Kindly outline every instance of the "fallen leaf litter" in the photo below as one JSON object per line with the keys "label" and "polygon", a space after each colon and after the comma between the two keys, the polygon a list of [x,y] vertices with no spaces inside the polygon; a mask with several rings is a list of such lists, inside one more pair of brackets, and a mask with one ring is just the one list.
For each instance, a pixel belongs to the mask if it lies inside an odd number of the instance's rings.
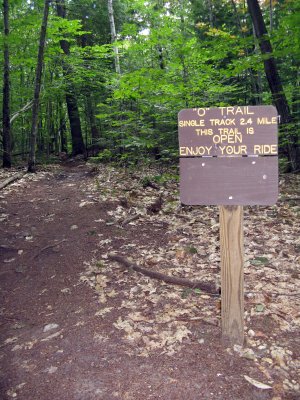
{"label": "fallen leaf litter", "polygon": [[[93,194],[93,200],[82,200],[78,207],[94,204],[98,201],[116,201],[116,210],[107,213],[109,218],[94,220],[99,224],[113,225],[120,227],[120,237],[114,238],[122,241],[122,223],[127,220],[130,227],[146,225],[151,229],[164,229],[166,243],[153,248],[145,235],[130,243],[125,242],[115,249],[111,239],[99,237],[99,248],[102,253],[101,259],[86,265],[86,273],[81,276],[81,282],[87,283],[97,291],[101,307],[97,313],[98,318],[103,318],[111,312],[110,299],[118,298],[119,292],[111,287],[121,287],[123,300],[118,307],[120,314],[113,324],[114,328],[122,334],[124,341],[134,344],[128,348],[128,353],[147,358],[156,351],[171,356],[179,353],[182,347],[193,340],[191,322],[196,320],[199,325],[203,321],[216,325],[220,323],[220,309],[217,299],[212,296],[157,282],[137,274],[131,274],[107,260],[107,253],[117,250],[126,256],[131,256],[134,262],[144,267],[177,276],[206,281],[214,281],[219,286],[219,266],[218,209],[214,207],[180,207],[178,200],[178,183],[174,180],[167,180],[160,185],[158,190],[152,187],[142,188],[141,181],[145,175],[158,176],[157,170],[149,169],[131,174],[118,168],[102,166],[96,178],[96,183],[86,188],[88,192]],[[246,297],[245,314],[247,338],[244,349],[235,349],[239,355],[252,361],[266,377],[265,383],[244,375],[245,380],[260,389],[268,389],[273,386],[279,393],[276,399],[280,399],[284,390],[299,394],[299,344],[294,339],[299,337],[300,314],[299,309],[299,273],[300,249],[299,204],[295,199],[295,192],[299,186],[299,176],[286,176],[280,182],[282,195],[275,207],[245,207],[245,253]],[[50,172],[40,172],[35,175],[27,175],[3,190],[0,197],[3,201],[6,192],[17,191],[25,187],[29,181],[43,179]],[[10,337],[1,345],[14,344],[12,351],[17,351],[21,348],[31,348],[34,343],[18,344],[18,337]],[[163,198],[162,208],[157,213],[149,214],[149,208],[159,195]],[[264,332],[264,319],[273,323],[272,333]],[[93,337],[101,343],[109,339],[99,333]],[[64,332],[57,331],[41,340],[49,340]],[[16,397],[19,386],[11,389],[10,396]],[[25,235],[24,240],[35,240],[33,235]],[[1,220],[8,219],[9,215],[0,214]],[[274,377],[281,382],[274,385]],[[124,194],[127,199],[119,204]],[[200,337],[198,344],[204,344]],[[139,219],[130,219],[137,215]],[[48,216],[50,222],[54,216]]]}
{"label": "fallen leaf litter", "polygon": [[[132,343],[128,354],[149,357],[154,351],[171,356],[179,352],[183,345],[193,340],[190,325],[194,321],[220,325],[220,311],[219,300],[209,295],[154,281],[138,274],[131,274],[108,260],[108,252],[117,251],[141,266],[171,275],[212,282],[220,287],[218,207],[182,207],[178,200],[178,181],[170,179],[161,184],[159,189],[142,187],[141,182],[146,173],[149,177],[159,176],[157,170],[151,168],[130,174],[127,170],[102,165],[94,185],[87,189],[98,195],[99,201],[116,201],[116,209],[109,212],[107,220],[98,222],[117,226],[120,230],[120,246],[116,249],[111,239],[100,239],[99,244],[102,254],[101,259],[87,265],[86,273],[80,279],[96,289],[103,307],[97,314],[102,318],[111,311],[109,297],[118,297],[118,293],[111,294],[111,285],[119,286],[125,299],[119,305],[119,316],[113,324],[118,331],[122,332],[124,341]],[[266,377],[267,383],[258,383],[250,377],[245,380],[265,390],[273,383],[272,375],[279,377],[285,390],[300,391],[297,379],[300,368],[299,349],[292,340],[281,343],[284,333],[299,335],[300,318],[299,309],[299,290],[300,230],[299,221],[300,207],[293,201],[286,201],[299,187],[299,176],[281,178],[281,197],[276,205],[271,207],[246,207],[244,216],[246,297],[245,312],[246,347],[238,355],[253,361]],[[122,222],[135,215],[140,217],[127,223],[134,228],[146,224],[151,229],[164,229],[166,244],[154,247],[147,243],[147,236],[144,232],[130,243],[122,241]],[[163,198],[162,209],[157,213],[149,213],[149,207],[159,196]],[[263,328],[254,328],[263,325],[265,317],[275,326],[271,335],[263,333]]]}

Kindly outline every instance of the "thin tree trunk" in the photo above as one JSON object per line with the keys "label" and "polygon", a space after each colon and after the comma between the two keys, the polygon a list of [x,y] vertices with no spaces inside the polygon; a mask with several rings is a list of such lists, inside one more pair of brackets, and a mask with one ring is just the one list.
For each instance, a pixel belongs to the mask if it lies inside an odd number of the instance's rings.
{"label": "thin tree trunk", "polygon": [[269,0],[270,10],[270,34],[272,33],[273,27],[273,1],[271,0]]}
{"label": "thin tree trunk", "polygon": [[32,111],[32,121],[30,141],[30,147],[28,165],[28,172],[35,172],[36,168],[36,143],[38,127],[38,121],[39,101],[42,75],[44,55],[45,43],[47,27],[50,0],[45,0],[44,7],[43,17],[40,34],[39,48],[38,53],[38,58],[35,77],[35,84],[33,104]]}
{"label": "thin tree trunk", "polygon": [[[283,124],[288,124],[292,122],[292,118],[287,100],[283,88],[274,57],[272,55],[273,50],[269,39],[266,27],[258,1],[259,0],[247,0],[248,7],[252,20],[256,37],[258,39],[261,52],[264,56],[264,68],[274,103],[280,116],[280,122]],[[295,171],[300,168],[300,148],[297,142],[298,140],[297,135],[289,133],[287,136],[289,142],[287,147],[288,157],[291,164],[291,170]]]}
{"label": "thin tree trunk", "polygon": [[[110,26],[111,34],[111,43],[114,44],[116,40],[117,37],[116,32],[114,19],[113,0],[108,0],[108,9]],[[115,56],[115,69],[117,74],[119,74],[121,73],[120,68],[119,55],[117,46],[113,46],[113,48]]]}
{"label": "thin tree trunk", "polygon": [[100,135],[96,122],[96,121],[93,104],[92,100],[91,95],[90,93],[87,93],[86,98],[86,109],[88,118],[88,122],[90,126],[92,144],[97,143],[98,139],[99,139]]}
{"label": "thin tree trunk", "polygon": [[55,142],[55,132],[53,118],[54,118],[53,113],[53,109],[51,100],[49,100],[47,104],[46,111],[47,118],[46,122],[46,126],[48,141],[47,149],[48,155],[52,154],[55,150],[56,149]]}
{"label": "thin tree trunk", "polygon": [[61,147],[61,151],[67,153],[67,146],[66,129],[66,123],[64,117],[61,117],[60,120],[60,137]]}
{"label": "thin tree trunk", "polygon": [[214,27],[214,18],[213,9],[212,0],[207,0],[206,2],[209,14],[209,17],[210,27]]}
{"label": "thin tree trunk", "polygon": [[[188,106],[188,100],[187,96],[186,91],[188,84],[189,76],[188,71],[185,60],[185,53],[182,51],[180,51],[179,56],[180,61],[182,66],[182,75],[184,91],[185,104],[187,108]],[[183,11],[183,5],[181,0],[180,2],[180,8],[181,12],[180,19],[180,32],[184,40],[186,39],[186,35],[185,22]]]}
{"label": "thin tree trunk", "polygon": [[[73,87],[70,81],[69,76],[72,71],[70,66],[64,61],[62,67],[63,65],[63,71],[67,86],[66,99],[68,113],[70,125],[72,141],[72,155],[75,156],[79,154],[85,154],[85,148],[82,133],[80,117],[77,101],[76,95]],[[62,18],[66,19],[66,9],[64,0],[56,0],[57,11],[57,15]],[[60,43],[61,48],[67,57],[70,53],[70,46],[67,40],[61,40]]]}
{"label": "thin tree trunk", "polygon": [[161,70],[164,70],[165,69],[165,65],[163,52],[163,48],[159,43],[157,47],[158,51],[159,65]]}
{"label": "thin tree trunk", "polygon": [[11,135],[10,112],[10,87],[9,64],[9,49],[8,45],[9,27],[9,0],[4,0],[3,5],[4,29],[4,62],[3,85],[3,168],[11,168]]}

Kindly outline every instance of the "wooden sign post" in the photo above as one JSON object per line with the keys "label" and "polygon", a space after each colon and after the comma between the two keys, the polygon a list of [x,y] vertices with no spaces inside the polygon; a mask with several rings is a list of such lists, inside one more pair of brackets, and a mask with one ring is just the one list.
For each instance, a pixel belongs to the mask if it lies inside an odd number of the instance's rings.
{"label": "wooden sign post", "polygon": [[243,344],[244,338],[244,282],[243,268],[244,260],[243,225],[243,206],[220,206],[220,237],[221,259],[221,310],[222,332],[223,341],[232,344]]}
{"label": "wooden sign post", "polygon": [[239,107],[199,108],[181,110],[179,114],[180,196],[182,204],[195,205],[220,205],[221,278],[222,322],[222,336],[224,341],[231,344],[242,344],[244,339],[244,322],[243,257],[244,252],[243,235],[243,205],[271,205],[276,203],[278,195],[278,160],[277,127],[278,116],[276,110],[273,106],[245,106]]}

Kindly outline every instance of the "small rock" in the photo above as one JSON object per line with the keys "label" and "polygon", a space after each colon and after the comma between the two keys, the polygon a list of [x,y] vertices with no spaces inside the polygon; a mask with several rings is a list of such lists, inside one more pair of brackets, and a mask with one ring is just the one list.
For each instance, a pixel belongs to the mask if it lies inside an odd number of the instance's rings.
{"label": "small rock", "polygon": [[256,358],[256,356],[253,350],[251,349],[244,349],[241,355],[241,357],[251,360],[255,360]]}
{"label": "small rock", "polygon": [[26,267],[25,267],[21,265],[17,265],[15,268],[15,272],[20,273],[24,273],[26,271]]}
{"label": "small rock", "polygon": [[50,367],[45,371],[48,372],[50,374],[51,374],[55,373],[58,369],[58,367],[50,366],[52,367]]}
{"label": "small rock", "polygon": [[263,361],[271,365],[273,364],[273,360],[270,358],[266,357],[262,359]]}
{"label": "small rock", "polygon": [[240,345],[236,345],[236,343],[233,347],[233,350],[238,353],[241,353],[242,349],[242,346]]}
{"label": "small rock", "polygon": [[254,337],[255,336],[255,332],[251,329],[248,331],[248,335],[251,337]]}
{"label": "small rock", "polygon": [[11,350],[12,352],[17,351],[23,349],[23,345],[15,345]]}
{"label": "small rock", "polygon": [[51,330],[57,329],[59,326],[59,325],[55,323],[51,323],[47,325],[46,325],[43,330],[43,332],[47,332]]}
{"label": "small rock", "polygon": [[79,229],[78,228],[78,226],[76,225],[72,225],[70,229],[73,230]]}

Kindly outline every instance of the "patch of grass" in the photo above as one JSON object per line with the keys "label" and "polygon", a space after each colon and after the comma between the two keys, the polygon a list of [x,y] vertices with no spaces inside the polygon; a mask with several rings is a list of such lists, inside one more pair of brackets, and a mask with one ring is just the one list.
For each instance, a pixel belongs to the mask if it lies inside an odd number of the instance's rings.
{"label": "patch of grass", "polygon": [[101,269],[105,268],[105,266],[102,261],[98,261],[97,260],[96,265],[99,269]]}
{"label": "patch of grass", "polygon": [[189,254],[193,255],[198,253],[198,250],[193,246],[187,246],[186,248],[186,252]]}

